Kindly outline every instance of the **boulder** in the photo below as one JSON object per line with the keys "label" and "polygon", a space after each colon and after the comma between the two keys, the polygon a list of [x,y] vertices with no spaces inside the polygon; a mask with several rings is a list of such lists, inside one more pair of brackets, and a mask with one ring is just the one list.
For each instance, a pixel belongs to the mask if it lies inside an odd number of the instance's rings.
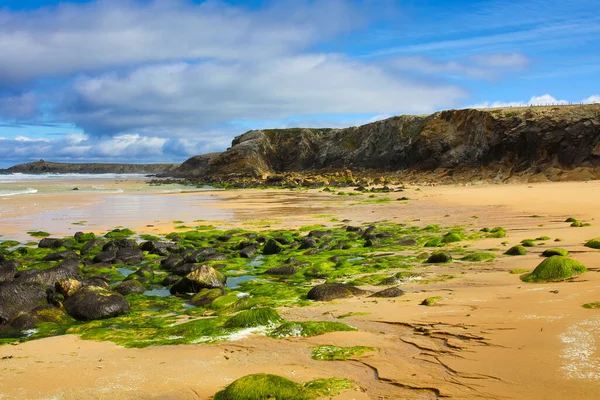
{"label": "boulder", "polygon": [[90,240],[83,245],[80,251],[81,255],[85,255],[95,250],[101,250],[101,248],[105,245],[106,241],[103,239],[97,239],[99,238]]}
{"label": "boulder", "polygon": [[47,255],[43,258],[43,261],[58,261],[68,259],[78,259],[78,255],[73,251],[72,250],[68,250],[66,251],[51,253]]}
{"label": "boulder", "polygon": [[168,242],[152,241],[147,241],[141,245],[141,249],[155,255],[166,256],[173,253],[180,253],[183,249],[179,246],[173,243]]}
{"label": "boulder", "polygon": [[116,259],[117,255],[117,254],[116,250],[109,250],[107,251],[103,251],[99,253],[94,256],[93,261],[95,263],[111,263]]}
{"label": "boulder", "polygon": [[273,239],[269,239],[265,244],[263,248],[263,254],[268,255],[272,255],[281,253],[284,249],[282,245],[277,241]]}
{"label": "boulder", "polygon": [[307,293],[307,298],[311,300],[324,301],[329,301],[342,298],[347,298],[365,294],[366,292],[355,287],[340,283],[325,283],[314,287]]}
{"label": "boulder", "polygon": [[398,243],[399,246],[418,246],[418,244],[416,240],[412,239],[402,239],[404,240],[400,240]]}
{"label": "boulder", "polygon": [[39,242],[38,247],[41,248],[47,248],[54,249],[62,247],[64,242],[62,239],[52,238],[44,238]]}
{"label": "boulder", "polygon": [[64,298],[68,298],[83,286],[82,282],[76,279],[69,278],[59,280],[55,284],[55,288],[56,292],[62,294]]}
{"label": "boulder", "polygon": [[405,294],[405,292],[399,288],[397,287],[391,287],[375,293],[369,296],[369,297],[382,298],[392,298],[401,296]]}
{"label": "boulder", "polygon": [[64,302],[64,307],[68,314],[77,320],[88,321],[115,317],[130,312],[129,302],[120,294],[106,289],[95,286],[86,286],[76,292]]}
{"label": "boulder", "polygon": [[250,245],[242,248],[239,253],[239,256],[243,258],[253,258],[256,254],[257,249],[255,245]]}
{"label": "boulder", "polygon": [[7,324],[20,313],[26,313],[41,305],[46,304],[47,295],[44,286],[37,284],[22,284],[11,282],[0,285],[0,325]]}
{"label": "boulder", "polygon": [[174,254],[168,256],[162,260],[161,261],[161,268],[169,271],[173,271],[176,268],[184,264],[184,261],[182,256],[178,254]]}
{"label": "boulder", "polygon": [[126,248],[122,248],[117,250],[116,257],[114,261],[120,261],[120,263],[129,264],[138,264],[142,261],[143,257],[143,253],[141,249],[136,247],[130,247]]}
{"label": "boulder", "polygon": [[196,293],[203,289],[212,289],[222,287],[224,287],[227,278],[221,273],[211,267],[203,264],[201,267],[187,275],[174,285],[170,290],[171,294]]}
{"label": "boulder", "polygon": [[309,249],[316,248],[317,246],[316,240],[311,237],[306,237],[308,238],[304,238],[299,248],[300,249]]}
{"label": "boulder", "polygon": [[213,255],[217,253],[216,249],[210,248],[202,248],[198,249],[184,252],[183,258],[186,263],[201,263],[207,261],[208,257]]}
{"label": "boulder", "polygon": [[290,276],[295,274],[298,272],[298,268],[292,265],[283,265],[285,266],[276,267],[265,270],[265,274],[274,275],[286,276]]}
{"label": "boulder", "polygon": [[145,290],[141,282],[134,280],[130,280],[122,282],[113,289],[113,290],[118,293],[125,296],[131,293],[143,293]]}
{"label": "boulder", "polygon": [[449,252],[441,251],[440,251],[432,253],[425,262],[428,263],[446,263],[452,261],[452,257]]}
{"label": "boulder", "polygon": [[108,251],[112,250],[117,251],[121,249],[130,248],[137,248],[138,246],[136,241],[132,239],[118,239],[116,240],[112,240],[103,245],[102,251]]}
{"label": "boulder", "polygon": [[172,270],[172,273],[179,276],[185,276],[192,272],[196,270],[201,267],[199,265],[190,263],[186,263]]}
{"label": "boulder", "polygon": [[22,266],[21,265],[20,261],[16,260],[10,260],[0,263],[0,284],[12,281],[18,272],[18,268]]}
{"label": "boulder", "polygon": [[65,260],[64,262],[54,267],[43,270],[29,270],[20,272],[15,278],[13,282],[21,284],[36,283],[41,285],[54,287],[55,283],[62,279],[71,278],[81,280],[79,265],[78,261],[72,260]]}

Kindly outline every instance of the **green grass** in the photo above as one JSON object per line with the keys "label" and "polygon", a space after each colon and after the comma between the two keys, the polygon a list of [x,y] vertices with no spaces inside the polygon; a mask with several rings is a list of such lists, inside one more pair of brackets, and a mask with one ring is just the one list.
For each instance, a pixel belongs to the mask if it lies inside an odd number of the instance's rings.
{"label": "green grass", "polygon": [[320,346],[312,348],[312,359],[316,360],[325,361],[342,361],[346,360],[350,358],[358,357],[367,352],[374,351],[374,348],[370,347],[361,346],[347,347],[341,347],[330,345],[326,346]]}
{"label": "green grass", "polygon": [[584,265],[577,261],[563,256],[551,256],[543,261],[536,267],[532,273],[520,278],[525,282],[547,282],[562,281],[573,277],[587,271],[587,269]]}

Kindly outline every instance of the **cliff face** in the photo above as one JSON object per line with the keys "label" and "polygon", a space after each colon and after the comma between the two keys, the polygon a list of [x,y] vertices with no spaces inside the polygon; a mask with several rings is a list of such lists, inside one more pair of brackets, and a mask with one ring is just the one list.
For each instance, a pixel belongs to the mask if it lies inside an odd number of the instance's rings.
{"label": "cliff face", "polygon": [[370,169],[393,171],[401,170],[430,171],[435,169],[494,168],[508,169],[514,173],[533,169],[539,172],[549,168],[571,169],[577,167],[600,167],[600,105],[583,105],[579,106],[513,108],[482,110],[469,109],[444,111],[428,116],[400,116],[362,126],[342,129],[291,129],[250,131],[234,139],[230,149],[210,159],[196,175],[211,179],[225,179],[243,177],[258,178],[277,173],[309,171],[329,168]]}
{"label": "cliff face", "polygon": [[16,165],[0,172],[13,173],[78,173],[91,174],[114,173],[127,173],[150,174],[157,174],[172,171],[180,166],[177,164],[115,164],[85,163],[79,164],[46,162],[43,160],[40,161]]}

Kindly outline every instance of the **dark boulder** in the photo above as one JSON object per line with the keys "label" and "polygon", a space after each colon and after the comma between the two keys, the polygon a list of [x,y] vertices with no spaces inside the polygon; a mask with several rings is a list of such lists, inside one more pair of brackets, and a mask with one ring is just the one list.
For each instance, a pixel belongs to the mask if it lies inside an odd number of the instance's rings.
{"label": "dark boulder", "polygon": [[166,256],[173,253],[180,253],[183,249],[179,246],[173,243],[167,242],[151,241],[147,241],[141,245],[141,249],[155,255]]}
{"label": "dark boulder", "polygon": [[452,260],[452,256],[447,252],[443,251],[439,251],[431,254],[426,261],[426,263],[446,263],[451,261]]}
{"label": "dark boulder", "polygon": [[39,242],[38,247],[41,248],[47,248],[54,249],[62,247],[64,242],[62,239],[52,238],[44,238]]}
{"label": "dark boulder", "polygon": [[0,264],[0,284],[12,281],[18,272],[18,268],[22,266],[21,265],[20,261],[16,260],[8,260],[10,261],[5,261]]}
{"label": "dark boulder", "polygon": [[181,278],[180,276],[174,275],[169,275],[165,277],[161,283],[164,286],[171,286],[178,282]]}
{"label": "dark boulder", "polygon": [[41,285],[54,287],[55,283],[62,279],[72,278],[79,280],[81,279],[79,265],[78,261],[72,260],[65,260],[64,262],[54,267],[43,270],[29,270],[20,272],[15,278],[13,282],[21,284],[36,283]]}
{"label": "dark boulder", "polygon": [[108,289],[110,288],[110,286],[106,280],[101,277],[90,277],[90,278],[83,281],[83,285],[86,286],[96,286]]}
{"label": "dark boulder", "polygon": [[47,294],[43,286],[38,284],[21,284],[12,282],[0,285],[0,325],[6,324],[20,313],[26,313],[41,305],[46,304]]}
{"label": "dark boulder", "polygon": [[182,256],[177,254],[173,254],[161,260],[161,268],[170,271],[172,271],[181,266],[185,263]]}
{"label": "dark boulder", "polygon": [[80,251],[81,254],[84,255],[88,254],[91,252],[101,250],[101,248],[106,244],[105,240],[101,239],[92,239],[85,243],[82,247]]}
{"label": "dark boulder", "polygon": [[375,293],[369,296],[369,297],[382,298],[392,298],[401,296],[405,294],[405,292],[399,288],[397,287],[391,287]]}
{"label": "dark boulder", "polygon": [[185,276],[194,271],[201,267],[200,266],[196,264],[186,263],[172,270],[173,274],[180,276]]}
{"label": "dark boulder", "polygon": [[346,229],[347,232],[356,232],[361,233],[363,231],[362,228],[353,226],[347,226]]}
{"label": "dark boulder", "polygon": [[285,266],[276,267],[265,270],[265,274],[273,275],[286,276],[290,276],[295,274],[298,272],[298,268],[292,265],[283,265]]}
{"label": "dark boulder", "polygon": [[227,260],[227,257],[222,253],[218,252],[207,256],[206,257],[205,261],[223,261]]}
{"label": "dark boulder", "polygon": [[210,289],[224,287],[227,278],[221,273],[209,266],[204,265],[187,275],[183,278],[170,289],[171,294],[196,293],[203,289]]}
{"label": "dark boulder", "polygon": [[43,258],[43,261],[58,261],[68,259],[78,259],[78,255],[73,251],[72,250],[68,250],[66,251],[51,253],[47,255]]}
{"label": "dark boulder", "polygon": [[325,283],[314,287],[307,293],[307,298],[311,300],[324,301],[330,301],[336,299],[352,297],[360,295],[367,293],[362,290],[355,287],[340,283]]}
{"label": "dark boulder", "polygon": [[318,238],[331,237],[332,235],[332,231],[330,230],[323,231],[319,230],[314,230],[309,232],[308,237]]}
{"label": "dark boulder", "polygon": [[263,248],[263,254],[268,255],[272,255],[281,253],[284,249],[282,245],[277,241],[273,239],[269,239],[266,243]]}
{"label": "dark boulder", "polygon": [[136,247],[131,247],[129,248],[124,248],[118,249],[116,256],[115,261],[120,260],[120,263],[129,264],[139,264],[143,258],[143,254],[142,250]]}
{"label": "dark boulder", "polygon": [[145,283],[153,279],[154,279],[154,271],[150,268],[145,266],[140,268],[126,278],[125,280],[136,280],[142,282],[140,283]]}
{"label": "dark boulder", "polygon": [[309,249],[316,248],[317,246],[316,240],[311,237],[306,237],[308,238],[304,238],[299,248],[300,249]]}
{"label": "dark boulder", "polygon": [[256,255],[257,247],[254,245],[248,245],[250,246],[243,247],[240,251],[239,253],[240,257],[245,258],[251,258],[255,256]]}
{"label": "dark boulder", "polygon": [[105,244],[104,245],[102,249],[104,251],[114,250],[116,251],[121,249],[132,248],[136,248],[138,247],[137,242],[131,239],[119,239],[117,240],[112,240]]}
{"label": "dark boulder", "polygon": [[103,251],[99,253],[94,256],[93,261],[95,263],[111,263],[115,261],[117,256],[117,254],[116,250],[109,250],[107,251]]}
{"label": "dark boulder", "polygon": [[122,282],[113,289],[113,290],[118,293],[125,296],[131,293],[143,293],[145,290],[141,282],[134,280],[130,280]]}
{"label": "dark boulder", "polygon": [[130,308],[128,302],[121,294],[102,288],[95,286],[86,286],[76,292],[64,302],[64,307],[68,314],[77,320],[88,321],[115,317],[129,312]]}
{"label": "dark boulder", "polygon": [[196,250],[188,251],[184,252],[183,258],[186,263],[201,263],[207,261],[208,257],[213,255],[217,253],[216,249],[210,248],[201,248]]}

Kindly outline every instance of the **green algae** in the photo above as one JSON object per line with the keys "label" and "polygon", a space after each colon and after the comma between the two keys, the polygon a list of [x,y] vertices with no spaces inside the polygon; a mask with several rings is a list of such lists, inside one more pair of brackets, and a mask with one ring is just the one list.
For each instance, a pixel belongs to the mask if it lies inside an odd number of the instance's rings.
{"label": "green algae", "polygon": [[282,324],[268,335],[275,338],[294,337],[309,337],[321,335],[329,332],[346,331],[356,331],[357,329],[338,322],[320,321],[305,321],[303,322],[298,321],[294,322],[285,322]]}
{"label": "green algae", "polygon": [[268,399],[277,400],[309,400],[326,397],[337,396],[343,391],[352,387],[352,383],[346,379],[336,378],[320,379],[302,384],[297,383],[286,378],[275,375],[260,373],[258,374],[248,375],[238,379],[230,384],[223,390],[219,392],[214,396],[214,400],[264,400]]}
{"label": "green algae", "polygon": [[600,309],[600,302],[593,302],[591,303],[587,303],[582,305],[583,308],[590,309]]}
{"label": "green algae", "polygon": [[584,265],[577,261],[567,257],[555,255],[547,258],[538,265],[531,274],[526,275],[520,278],[525,282],[551,282],[567,280],[587,271],[587,269]]}
{"label": "green algae", "polygon": [[332,345],[325,346],[319,346],[311,348],[311,359],[323,361],[344,361],[350,358],[358,357],[367,352],[371,352],[375,350],[373,347],[360,346],[346,347],[340,347]]}
{"label": "green algae", "polygon": [[584,245],[586,247],[594,249],[600,249],[600,238],[595,238],[587,241]]}
{"label": "green algae", "polygon": [[467,254],[461,258],[462,261],[477,262],[486,261],[495,259],[495,255],[490,253],[482,252],[474,252]]}
{"label": "green algae", "polygon": [[528,254],[526,248],[522,245],[516,245],[507,250],[504,254],[506,255],[515,256],[520,256]]}
{"label": "green algae", "polygon": [[541,255],[544,257],[549,257],[557,255],[560,256],[566,256],[570,253],[567,250],[559,248],[551,248],[543,251]]}
{"label": "green algae", "polygon": [[461,235],[459,233],[455,232],[449,232],[442,237],[441,241],[445,244],[449,243],[460,242],[462,239]]}
{"label": "green algae", "polygon": [[282,319],[276,311],[270,308],[256,308],[251,310],[242,311],[227,320],[224,325],[225,328],[244,328],[273,325],[282,321]]}
{"label": "green algae", "polygon": [[529,270],[525,269],[514,269],[509,272],[511,274],[522,274],[530,272]]}
{"label": "green algae", "polygon": [[421,306],[422,305],[430,307],[435,305],[438,301],[442,300],[442,297],[440,296],[432,296],[434,297],[429,297],[425,299],[421,302]]}
{"label": "green algae", "polygon": [[125,229],[116,229],[112,231],[105,234],[104,237],[108,238],[109,239],[124,239],[132,236],[136,233],[131,230],[127,228],[123,228]]}
{"label": "green algae", "polygon": [[49,237],[50,235],[50,233],[43,231],[31,231],[27,232],[27,234],[33,237]]}

